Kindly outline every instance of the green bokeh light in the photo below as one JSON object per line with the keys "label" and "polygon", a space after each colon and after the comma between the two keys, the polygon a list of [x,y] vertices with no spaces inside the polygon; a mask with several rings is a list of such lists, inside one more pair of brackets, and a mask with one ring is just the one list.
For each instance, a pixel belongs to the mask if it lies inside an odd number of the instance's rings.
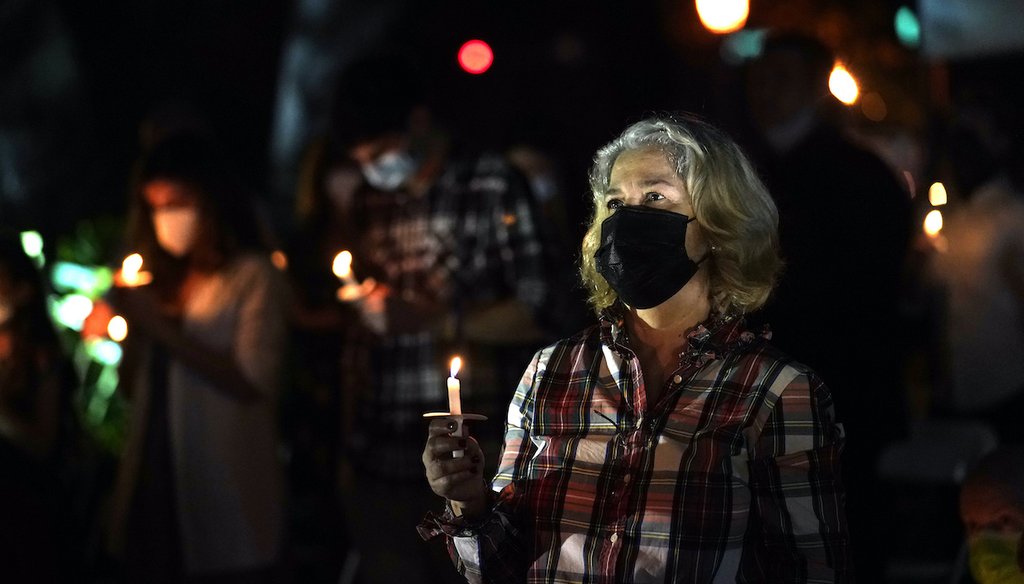
{"label": "green bokeh light", "polygon": [[57,300],[51,305],[51,315],[58,323],[67,328],[74,330],[81,330],[85,319],[92,312],[93,306],[92,300],[88,297],[81,294],[70,294],[67,296]]}
{"label": "green bokeh light", "polygon": [[22,247],[26,255],[33,260],[38,268],[45,264],[45,257],[43,253],[44,246],[44,242],[40,233],[36,231],[26,231],[20,233],[20,239]]}
{"label": "green bokeh light", "polygon": [[744,29],[723,37],[721,48],[721,56],[727,63],[737,65],[745,61],[759,57],[763,50],[764,41],[767,34],[767,29]]}
{"label": "green bokeh light", "polygon": [[118,343],[108,339],[91,339],[86,342],[86,348],[89,355],[96,361],[105,365],[112,366],[116,366],[120,362],[122,355],[122,350]]}
{"label": "green bokeh light", "polygon": [[113,280],[113,271],[105,266],[93,267],[64,261],[55,263],[53,268],[52,279],[54,285],[59,291],[74,292],[94,298],[99,297],[109,289]]}
{"label": "green bokeh light", "polygon": [[894,20],[894,25],[897,38],[903,45],[909,48],[919,48],[921,40],[921,28],[919,20],[913,10],[907,6],[902,6],[897,10]]}

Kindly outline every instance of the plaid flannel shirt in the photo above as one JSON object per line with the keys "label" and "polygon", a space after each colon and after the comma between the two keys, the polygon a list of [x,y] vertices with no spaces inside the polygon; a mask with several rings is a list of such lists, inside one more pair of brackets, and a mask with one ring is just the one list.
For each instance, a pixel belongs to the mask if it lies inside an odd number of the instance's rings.
{"label": "plaid flannel shirt", "polygon": [[718,319],[695,329],[657,404],[648,404],[638,359],[630,349],[621,322],[607,318],[598,326],[539,351],[528,367],[509,408],[504,449],[493,484],[494,499],[491,513],[472,525],[452,516],[450,508],[441,517],[430,513],[419,528],[425,537],[444,533],[457,566],[470,582],[591,583],[669,582],[830,582],[851,580],[848,537],[838,462],[844,433],[834,419],[830,392],[813,371],[785,357],[763,340],[742,329],[740,319]]}
{"label": "plaid flannel shirt", "polygon": [[[427,194],[419,197],[403,192],[382,192],[367,188],[358,193],[352,212],[360,233],[356,245],[355,268],[361,278],[369,275],[388,285],[399,302],[423,301],[459,311],[455,301],[470,303],[516,298],[535,313],[542,310],[548,294],[539,215],[525,179],[498,155],[486,155],[450,163]],[[423,469],[420,459],[425,429],[422,413],[445,407],[448,357],[428,322],[423,322],[423,329],[377,336],[356,332],[346,345],[342,361],[347,371],[346,391],[358,392],[353,456],[362,470],[379,476],[422,481]],[[473,398],[474,376],[481,381],[488,365],[478,359],[462,374],[467,397]]]}

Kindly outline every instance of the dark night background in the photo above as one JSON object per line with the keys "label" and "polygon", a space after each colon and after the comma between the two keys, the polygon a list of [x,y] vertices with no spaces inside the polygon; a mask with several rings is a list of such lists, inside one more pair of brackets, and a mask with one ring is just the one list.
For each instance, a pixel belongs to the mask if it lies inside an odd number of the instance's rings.
{"label": "dark night background", "polygon": [[[94,2],[6,0],[0,13],[0,128],[7,153],[0,156],[5,185],[0,194],[5,216],[50,235],[68,231],[82,218],[121,212],[130,164],[139,151],[139,123],[161,103],[187,101],[207,117],[244,166],[249,182],[278,210],[289,213],[297,162],[308,139],[322,129],[333,73],[370,48],[383,46],[414,58],[427,82],[428,98],[439,119],[456,135],[477,145],[502,148],[520,142],[539,148],[554,159],[563,177],[566,203],[577,223],[583,220],[584,176],[592,152],[621,127],[646,112],[683,109],[701,113],[729,128],[738,118],[737,67],[724,63],[720,53],[721,38],[702,29],[692,2],[525,2],[507,3],[236,0],[172,2]],[[865,87],[883,92],[890,110],[884,123],[867,124],[861,115],[850,120],[877,135],[908,134],[919,140],[947,104],[934,86],[935,69],[947,77],[958,62],[929,60],[896,42],[892,22],[899,0],[798,2],[753,3],[747,27],[798,28],[816,33],[852,62]],[[495,64],[485,75],[473,76],[459,70],[454,56],[459,46],[471,37],[487,40],[496,52]]]}
{"label": "dark night background", "polygon": [[[361,56],[382,48],[411,58],[425,83],[426,101],[440,126],[471,150],[530,147],[549,159],[559,183],[558,203],[564,212],[563,241],[572,242],[574,253],[590,209],[586,174],[594,152],[630,123],[652,112],[683,110],[698,113],[733,133],[744,128],[742,65],[726,57],[726,38],[710,33],[700,24],[693,0],[518,2],[382,0],[0,0],[0,230],[40,231],[49,257],[91,265],[116,264],[132,169],[146,139],[147,118],[180,116],[186,106],[206,120],[231,152],[282,241],[293,235],[300,166],[310,144],[327,130],[327,115],[336,73]],[[1016,0],[753,0],[747,29],[789,29],[815,34],[837,53],[859,79],[863,94],[877,93],[886,105],[880,118],[859,104],[842,111],[845,128],[885,160],[913,199],[915,231],[919,236],[931,182],[949,179],[947,128],[961,104],[981,95],[995,96],[993,103],[1020,104],[1024,91],[1018,85],[1024,62],[1024,13]],[[908,351],[905,388],[912,415],[926,410],[931,370]],[[484,39],[494,49],[495,63],[484,75],[470,75],[458,68],[457,49],[469,39]],[[296,562],[338,568],[345,543],[339,534],[317,540]],[[911,7],[923,18],[922,46],[906,46],[895,35],[893,19],[900,7]],[[932,328],[910,333],[925,351]],[[925,322],[921,306],[900,306],[912,318]],[[314,517],[320,511],[313,503],[305,512]]]}

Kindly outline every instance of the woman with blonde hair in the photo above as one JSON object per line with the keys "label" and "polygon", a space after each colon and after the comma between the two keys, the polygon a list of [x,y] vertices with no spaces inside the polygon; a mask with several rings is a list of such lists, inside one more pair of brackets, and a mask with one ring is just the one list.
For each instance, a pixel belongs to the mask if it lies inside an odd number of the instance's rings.
{"label": "woman with blonde hair", "polygon": [[[422,458],[432,490],[448,501],[443,515],[428,514],[420,530],[425,536],[444,534],[457,567],[470,581],[589,582],[849,581],[848,538],[838,461],[844,434],[835,420],[829,391],[813,371],[777,351],[767,339],[744,330],[744,315],[765,303],[779,271],[776,207],[745,156],[729,137],[697,118],[680,116],[649,119],[632,125],[596,154],[590,179],[596,211],[583,242],[582,277],[601,323],[539,351],[528,367],[508,410],[504,448],[496,475],[488,488],[482,477],[482,453],[472,438],[453,437],[451,420],[434,420]],[[462,449],[466,456],[453,459],[451,452]]]}

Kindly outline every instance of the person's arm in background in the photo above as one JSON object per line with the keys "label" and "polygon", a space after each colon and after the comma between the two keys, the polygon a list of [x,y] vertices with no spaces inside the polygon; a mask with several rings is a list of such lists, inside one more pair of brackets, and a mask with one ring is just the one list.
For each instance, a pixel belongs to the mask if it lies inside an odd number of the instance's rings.
{"label": "person's arm in background", "polygon": [[250,260],[245,273],[246,283],[241,287],[246,293],[241,303],[232,356],[239,373],[253,388],[261,399],[275,399],[283,371],[288,335],[286,282],[279,272],[268,263],[261,260]]}
{"label": "person's arm in background", "polygon": [[744,572],[755,580],[778,582],[847,582],[852,580],[850,542],[845,512],[845,493],[840,474],[840,453],[843,442],[843,431],[835,422],[832,400],[827,388],[815,374],[801,373],[789,380],[780,379],[768,393],[763,410],[768,414],[750,460],[751,517],[744,549]]}
{"label": "person's arm in background", "polygon": [[233,398],[243,402],[251,402],[272,397],[268,394],[282,358],[279,351],[285,334],[286,316],[281,286],[272,267],[267,264],[264,269],[256,270],[251,264],[246,274],[247,282],[238,288],[244,291],[235,345],[231,350],[221,350],[210,346],[202,340],[186,334],[170,319],[162,315],[151,293],[143,288],[122,291],[115,302],[116,307],[123,312],[129,323],[166,348],[172,356],[209,379],[218,390]]}

